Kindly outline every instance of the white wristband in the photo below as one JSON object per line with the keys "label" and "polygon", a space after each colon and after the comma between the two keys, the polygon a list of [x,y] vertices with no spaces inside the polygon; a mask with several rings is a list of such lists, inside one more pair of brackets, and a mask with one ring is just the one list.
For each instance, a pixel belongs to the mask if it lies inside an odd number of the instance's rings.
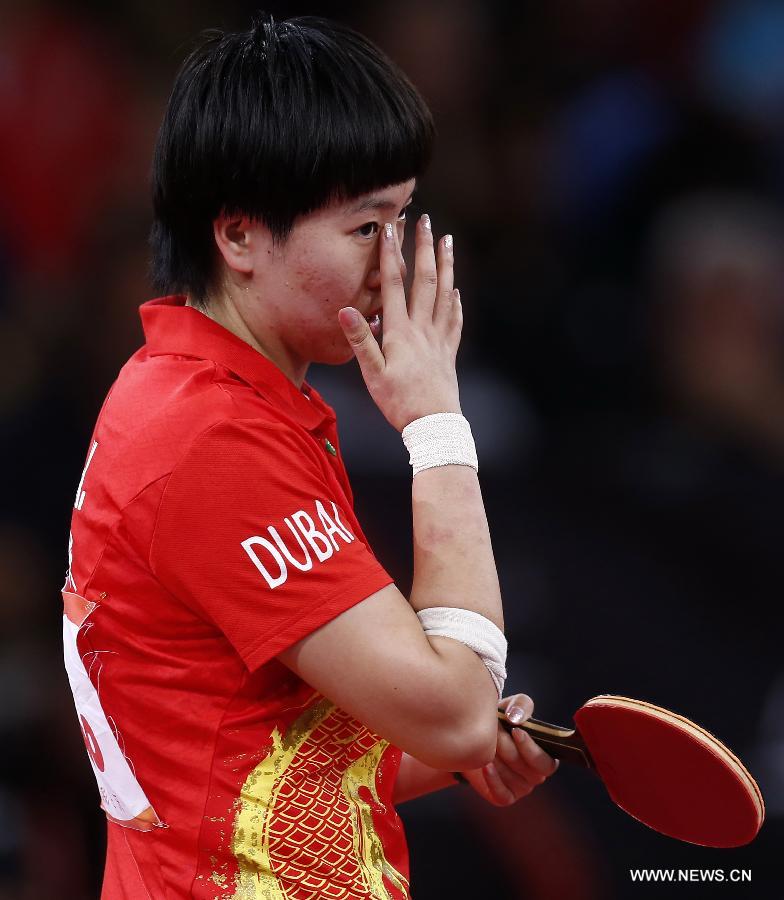
{"label": "white wristband", "polygon": [[478,613],[461,608],[433,607],[419,611],[417,615],[427,635],[448,637],[464,644],[477,653],[489,671],[498,692],[499,700],[503,695],[503,689],[506,677],[505,665],[507,652],[507,641],[502,631],[490,620]]}
{"label": "white wristband", "polygon": [[428,468],[450,465],[460,465],[469,466],[478,472],[478,463],[475,445],[469,423],[462,415],[455,413],[437,413],[414,420],[402,430],[402,439],[409,453],[414,475]]}

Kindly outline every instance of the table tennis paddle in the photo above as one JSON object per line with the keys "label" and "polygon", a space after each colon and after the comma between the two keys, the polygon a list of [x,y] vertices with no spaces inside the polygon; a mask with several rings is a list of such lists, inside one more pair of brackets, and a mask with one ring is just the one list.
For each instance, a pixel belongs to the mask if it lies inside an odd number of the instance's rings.
{"label": "table tennis paddle", "polygon": [[755,780],[732,752],[708,732],[686,718],[650,703],[619,696],[601,695],[588,700],[574,715],[575,728],[554,725],[532,718],[515,725],[499,709],[498,717],[507,731],[519,726],[551,756],[592,770],[601,778],[612,800],[627,813],[658,832],[697,845],[726,848],[745,845],[755,838],[765,818],[764,801]]}

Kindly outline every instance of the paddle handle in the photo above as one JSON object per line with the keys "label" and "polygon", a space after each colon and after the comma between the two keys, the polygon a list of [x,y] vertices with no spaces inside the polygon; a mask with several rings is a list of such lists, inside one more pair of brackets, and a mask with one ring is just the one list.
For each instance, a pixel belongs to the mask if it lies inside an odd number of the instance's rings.
{"label": "paddle handle", "polygon": [[576,729],[572,729],[548,723],[532,718],[518,724],[510,722],[503,711],[499,710],[498,715],[499,720],[505,729],[511,733],[513,728],[520,728],[531,736],[535,742],[551,756],[564,762],[595,770],[595,766],[584,740]]}

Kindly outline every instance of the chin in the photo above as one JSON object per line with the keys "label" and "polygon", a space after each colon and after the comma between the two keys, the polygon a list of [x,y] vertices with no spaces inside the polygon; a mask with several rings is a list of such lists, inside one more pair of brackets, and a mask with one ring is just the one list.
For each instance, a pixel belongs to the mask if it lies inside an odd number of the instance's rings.
{"label": "chin", "polygon": [[343,365],[354,359],[354,352],[349,348],[346,352],[340,353],[336,352],[323,359],[319,360],[320,363],[328,365]]}
{"label": "chin", "polygon": [[332,365],[342,365],[354,359],[354,354],[350,346],[345,341],[341,336],[341,343],[333,345],[329,347],[322,348],[320,354],[312,356],[312,361],[319,364]]}

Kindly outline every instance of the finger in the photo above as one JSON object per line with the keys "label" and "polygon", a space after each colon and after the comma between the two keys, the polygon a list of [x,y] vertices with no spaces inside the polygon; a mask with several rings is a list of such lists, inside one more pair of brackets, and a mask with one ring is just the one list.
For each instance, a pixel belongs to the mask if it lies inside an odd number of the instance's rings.
{"label": "finger", "polygon": [[498,751],[496,757],[496,763],[503,763],[508,769],[524,779],[533,787],[542,784],[551,773],[550,769],[545,773],[532,763],[524,753],[522,748],[516,746],[517,741],[510,738],[512,744],[511,753]]}
{"label": "finger", "polygon": [[[497,738],[496,756],[508,765],[520,768],[527,765],[521,758],[521,753],[516,740],[500,726]],[[512,729],[518,731],[521,729]]]}
{"label": "finger", "polygon": [[519,723],[528,719],[532,716],[534,709],[534,703],[531,697],[526,694],[520,693],[502,699],[499,703],[499,709],[501,709],[506,713],[506,717],[513,723]]}
{"label": "finger", "polygon": [[537,776],[531,776],[525,772],[520,772],[505,764],[503,761],[496,758],[493,763],[499,776],[507,788],[518,798],[531,792],[541,782]]}
{"label": "finger", "polygon": [[386,223],[381,230],[379,237],[379,261],[383,316],[385,330],[388,334],[391,329],[400,328],[408,322],[408,313],[402,272],[400,264],[396,230],[392,224]]}
{"label": "finger", "polygon": [[518,728],[513,728],[512,737],[520,757],[527,769],[532,770],[543,778],[549,777],[556,771],[560,761],[553,758],[537,745],[531,736]]}
{"label": "finger", "polygon": [[415,230],[415,267],[409,302],[409,314],[411,319],[424,324],[432,322],[433,312],[438,284],[438,272],[434,250],[433,237],[429,217],[425,214],[420,219]]}
{"label": "finger", "polygon": [[486,765],[482,770],[491,799],[498,805],[509,805],[532,790],[532,786],[526,782],[524,778],[514,773],[502,762],[496,759],[493,763]]}
{"label": "finger", "polygon": [[452,309],[454,278],[454,261],[453,240],[451,235],[447,235],[438,243],[437,256],[438,284],[436,300],[433,315],[433,321],[447,329],[451,318],[450,314]]}
{"label": "finger", "polygon": [[451,300],[451,306],[446,336],[455,356],[459,347],[461,337],[463,322],[463,316],[460,291],[456,289],[452,291]]}
{"label": "finger", "polygon": [[357,359],[365,381],[367,385],[384,370],[385,360],[381,349],[373,336],[368,323],[354,307],[345,307],[339,311],[338,316],[340,326]]}

